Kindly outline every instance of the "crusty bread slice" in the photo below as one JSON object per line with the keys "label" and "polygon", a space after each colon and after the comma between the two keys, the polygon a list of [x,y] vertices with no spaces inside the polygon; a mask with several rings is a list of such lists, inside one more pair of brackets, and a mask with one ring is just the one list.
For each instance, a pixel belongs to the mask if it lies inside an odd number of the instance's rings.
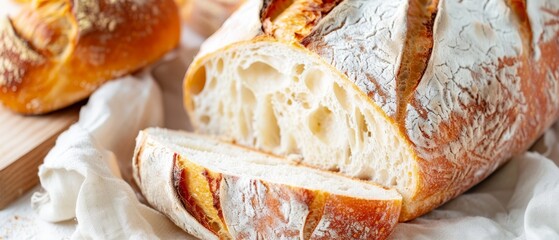
{"label": "crusty bread slice", "polygon": [[428,212],[462,193],[485,178],[512,156],[528,148],[559,116],[559,25],[548,23],[557,22],[558,0],[504,1],[421,0],[367,0],[325,1],[297,0],[291,1],[249,0],[224,25],[218,32],[206,41],[187,73],[184,86],[185,106],[197,132],[228,137],[240,144],[282,156],[299,155],[301,162],[314,167],[335,171],[397,189],[404,196],[400,221],[407,221]]}
{"label": "crusty bread slice", "polygon": [[148,129],[141,132],[138,137],[134,160],[134,177],[149,203],[172,219],[176,224],[195,236],[205,239],[225,238],[242,239],[290,239],[294,238],[309,239],[382,239],[388,236],[397,222],[401,208],[401,196],[394,190],[390,190],[359,180],[352,179],[336,174],[296,165],[284,159],[213,139],[188,133],[159,129]]}

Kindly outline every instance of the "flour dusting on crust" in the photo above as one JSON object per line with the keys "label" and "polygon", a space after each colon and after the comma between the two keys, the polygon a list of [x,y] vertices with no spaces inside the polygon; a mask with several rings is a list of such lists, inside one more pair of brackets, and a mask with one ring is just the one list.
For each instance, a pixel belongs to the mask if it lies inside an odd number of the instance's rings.
{"label": "flour dusting on crust", "polygon": [[17,36],[8,18],[5,17],[0,19],[0,85],[2,92],[13,91],[17,89],[16,85],[20,84],[25,73],[25,68],[20,67],[23,65],[36,65],[44,62],[44,58],[29,48],[27,44]]}
{"label": "flour dusting on crust", "polygon": [[345,74],[364,92],[368,94],[389,116],[395,114],[397,106],[396,99],[396,76],[400,59],[400,54],[403,50],[406,27],[405,18],[408,6],[408,2],[404,0],[391,1],[377,0],[353,0],[342,2],[321,21],[311,35],[303,40],[303,44],[310,50],[317,53],[328,62]]}
{"label": "flour dusting on crust", "polygon": [[235,239],[258,239],[287,238],[296,238],[302,235],[302,227],[309,212],[305,197],[292,191],[286,190],[286,188],[274,185],[267,185],[262,182],[263,181],[240,177],[224,177],[221,190],[221,199],[226,199],[226,201],[222,201],[222,207],[225,220],[231,234]]}
{"label": "flour dusting on crust", "polygon": [[[86,34],[92,31],[113,32],[117,26],[123,23],[123,19],[113,12],[117,11],[131,11],[140,14],[137,10],[149,0],[100,0],[102,1],[94,0],[79,0],[75,2],[75,6],[74,10],[78,26],[81,34]],[[153,8],[151,11],[156,14],[158,12],[158,8]],[[138,16],[142,18],[146,16]]]}

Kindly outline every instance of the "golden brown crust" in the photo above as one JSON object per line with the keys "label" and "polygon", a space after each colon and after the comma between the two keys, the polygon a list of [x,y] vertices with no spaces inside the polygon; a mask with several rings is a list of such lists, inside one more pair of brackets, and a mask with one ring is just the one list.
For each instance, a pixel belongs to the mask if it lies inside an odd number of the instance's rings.
{"label": "golden brown crust", "polygon": [[[225,176],[226,190],[222,190],[227,193],[228,203],[224,203],[225,207],[233,208],[235,207],[242,211],[235,211],[227,217],[227,212],[233,212],[230,210],[226,210],[226,221],[231,225],[230,230],[234,239],[254,239],[257,235],[262,239],[282,239],[280,238],[294,239],[301,235],[301,218],[291,219],[291,217],[301,216],[305,214],[307,204],[313,192],[304,189],[294,188],[283,185],[270,183],[256,179],[249,179],[236,176]],[[251,216],[235,216],[242,212],[251,213]],[[286,207],[293,209],[293,212],[286,212]],[[239,198],[244,199],[239,202]]]}
{"label": "golden brown crust", "polygon": [[197,199],[193,195],[199,194],[195,189],[192,193],[191,190],[188,186],[189,177],[187,176],[190,174],[198,174],[194,172],[190,173],[188,169],[181,167],[179,162],[180,157],[175,152],[174,159],[173,177],[172,181],[174,184],[175,189],[184,207],[188,212],[191,215],[203,226],[217,235],[220,230],[211,225],[211,221],[209,217],[202,207],[198,204]]}
{"label": "golden brown crust", "polygon": [[533,33],[531,28],[530,21],[527,10],[526,0],[506,0],[506,2],[509,6],[509,7],[517,18],[519,31],[521,35],[523,42],[523,46],[524,54],[530,55],[533,54],[533,46],[532,48],[533,40],[532,42],[533,37]]}
{"label": "golden brown crust", "polygon": [[0,84],[3,94],[10,92],[16,91],[19,85],[22,84],[22,79],[29,69],[38,66],[43,65],[46,61],[44,57],[32,49],[28,47],[26,42],[20,38],[14,30],[11,21],[8,19],[0,19],[0,62],[1,60],[0,69]]}
{"label": "golden brown crust", "polygon": [[405,38],[401,60],[396,77],[396,93],[397,101],[396,112],[394,116],[395,120],[403,127],[403,123],[405,114],[405,109],[425,72],[430,58],[433,46],[433,27],[438,8],[438,0],[417,0],[415,1],[410,1],[410,5],[407,12],[406,22],[408,26],[408,31]]}
{"label": "golden brown crust", "polygon": [[261,16],[263,27],[265,33],[279,39],[286,41],[300,41],[309,34],[322,18],[324,16],[328,14],[342,0],[296,0],[294,1],[276,0],[274,1],[267,1],[264,8],[262,9]]}
{"label": "golden brown crust", "polygon": [[[514,102],[518,106],[499,112],[487,112],[491,106],[487,100],[480,100],[476,103],[464,106],[465,113],[461,115],[455,113],[451,116],[451,120],[438,126],[439,133],[435,140],[439,145],[435,147],[414,146],[416,151],[429,153],[440,157],[430,159],[418,158],[423,186],[421,186],[417,195],[413,200],[422,204],[409,208],[403,208],[403,220],[408,220],[427,212],[464,192],[487,177],[499,166],[515,155],[527,150],[537,139],[558,117],[556,84],[557,84],[559,64],[559,32],[553,32],[552,41],[542,42],[536,46],[541,52],[539,58],[533,55],[532,35],[525,8],[520,1],[512,1],[511,7],[514,13],[519,19],[518,27],[523,47],[518,56],[504,58],[495,63],[497,72],[504,72],[508,68],[514,68],[516,73],[512,75],[497,74],[493,73],[490,67],[480,64],[471,68],[478,67],[485,70],[484,74],[497,77],[495,83],[503,86],[519,80],[521,95],[526,98],[521,103],[515,97],[518,93],[508,91],[505,100]],[[492,139],[488,139],[471,150],[463,152],[451,158],[445,154],[445,143],[453,142],[461,138],[460,133],[463,128],[469,126],[475,126],[477,120],[470,116],[477,116],[483,111],[487,122],[496,122],[507,129]],[[480,127],[488,137],[494,134],[496,127]],[[416,101],[412,103],[416,109],[422,109],[426,115],[427,109]],[[516,134],[508,136],[510,129],[516,130]],[[559,20],[559,13],[555,16]]]}
{"label": "golden brown crust", "polygon": [[185,205],[176,187],[181,183],[173,182],[181,177],[175,177],[175,174],[181,174],[181,171],[175,171],[178,155],[172,151],[155,146],[149,135],[142,131],[136,139],[136,147],[134,153],[133,164],[133,173],[135,182],[150,205],[169,217],[176,225],[198,238],[203,239],[217,239],[214,233],[210,231],[206,228],[185,209]]}
{"label": "golden brown crust", "polygon": [[322,220],[309,239],[385,239],[389,236],[397,222],[399,215],[393,213],[399,211],[401,206],[401,202],[373,201],[369,201],[361,199],[349,198],[345,196],[329,195],[324,206]]}
{"label": "golden brown crust", "polygon": [[[228,225],[233,238],[240,239],[254,239],[256,235],[266,239],[296,238],[311,239],[384,239],[390,234],[397,223],[402,202],[398,200],[377,200],[363,199],[347,196],[343,196],[325,192],[266,182],[262,180],[248,179],[232,176],[225,177],[229,191],[235,191],[239,193],[224,195],[233,198],[243,197],[243,201],[237,202],[233,199],[227,199],[225,204],[231,209],[234,207],[241,210],[232,211],[233,213],[246,212],[252,214],[248,216],[241,216],[233,215],[236,219],[226,219]],[[287,208],[292,210],[286,212]]]}
{"label": "golden brown crust", "polygon": [[305,220],[303,231],[303,239],[311,239],[311,237],[317,228],[322,218],[325,211],[324,210],[326,204],[326,200],[329,198],[329,194],[324,192],[317,192],[313,195],[310,195],[308,203],[309,208],[309,212]]}
{"label": "golden brown crust", "polygon": [[[35,0],[39,3],[29,3],[23,7],[22,13],[4,24],[0,30],[0,36],[4,42],[19,43],[19,48],[15,50],[6,44],[0,46],[0,61],[9,63],[19,69],[17,74],[0,68],[1,74],[6,81],[0,81],[0,85],[3,92],[0,96],[0,101],[11,110],[25,114],[41,114],[65,107],[86,97],[104,82],[135,71],[155,61],[177,45],[179,37],[179,20],[176,6],[172,0],[157,1],[153,0],[142,1],[78,0],[71,2],[63,0],[41,1]],[[26,60],[29,53],[35,53],[35,61]]]}
{"label": "golden brown crust", "polygon": [[[173,160],[173,177],[172,181],[178,196],[184,207],[188,212],[192,216],[203,226],[222,239],[230,239],[231,237],[228,233],[225,223],[220,203],[220,198],[219,191],[222,179],[222,175],[204,168],[192,163],[175,153]],[[207,205],[208,200],[212,203],[211,206]]]}

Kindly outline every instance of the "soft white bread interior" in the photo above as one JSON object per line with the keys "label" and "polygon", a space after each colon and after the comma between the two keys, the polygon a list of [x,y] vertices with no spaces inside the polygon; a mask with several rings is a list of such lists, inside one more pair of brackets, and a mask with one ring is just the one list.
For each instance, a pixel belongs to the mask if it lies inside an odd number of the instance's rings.
{"label": "soft white bread interior", "polygon": [[[333,238],[382,239],[388,235],[398,220],[401,204],[401,196],[394,190],[389,190],[373,184],[310,168],[295,165],[284,159],[213,139],[188,133],[157,129],[148,129],[141,132],[137,139],[136,155],[134,159],[135,178],[146,198],[152,205],[169,216],[177,224],[198,237],[241,238],[255,239],[259,236],[266,239],[286,237],[290,238],[299,237],[304,239]],[[172,204],[162,202],[173,200]]]}

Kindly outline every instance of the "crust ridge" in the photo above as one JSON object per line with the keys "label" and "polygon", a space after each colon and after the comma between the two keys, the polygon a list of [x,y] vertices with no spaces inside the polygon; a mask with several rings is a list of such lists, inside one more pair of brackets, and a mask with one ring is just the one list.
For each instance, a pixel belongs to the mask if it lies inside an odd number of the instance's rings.
{"label": "crust ridge", "polygon": [[427,68],[433,49],[434,42],[433,37],[434,33],[433,30],[438,10],[439,0],[410,0],[406,21],[408,30],[406,34],[401,58],[401,62],[396,74],[396,96],[397,106],[395,118],[398,123],[402,126],[405,119],[406,108],[409,103]]}

